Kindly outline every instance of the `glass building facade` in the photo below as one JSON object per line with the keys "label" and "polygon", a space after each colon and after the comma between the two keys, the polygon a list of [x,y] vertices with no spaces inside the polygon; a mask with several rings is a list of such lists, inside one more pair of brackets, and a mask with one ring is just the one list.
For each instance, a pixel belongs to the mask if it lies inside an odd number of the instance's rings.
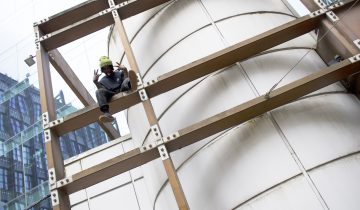
{"label": "glass building facade", "polygon": [[[46,197],[49,193],[47,166],[42,127],[40,119],[41,113],[39,90],[31,85],[28,78],[20,82],[0,73],[0,201],[0,209],[25,209],[31,207],[30,209],[51,209],[51,204]],[[96,122],[86,127],[67,134],[60,138],[60,142],[63,158],[66,159],[107,142],[107,137]],[[63,116],[75,111],[77,109],[70,104],[66,104],[63,92],[61,91],[55,98],[58,116]],[[44,200],[38,204],[37,204],[39,200]]]}

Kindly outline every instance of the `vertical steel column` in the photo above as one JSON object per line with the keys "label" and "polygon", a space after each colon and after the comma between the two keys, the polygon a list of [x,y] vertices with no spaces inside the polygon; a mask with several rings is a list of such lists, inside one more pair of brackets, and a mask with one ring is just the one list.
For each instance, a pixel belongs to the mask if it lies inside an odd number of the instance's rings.
{"label": "vertical steel column", "polygon": [[48,54],[44,49],[42,45],[38,42],[40,33],[39,29],[36,25],[34,28],[35,32],[36,44],[36,56],[37,64],[40,95],[42,115],[42,120],[44,131],[45,144],[46,152],[48,163],[49,183],[51,192],[51,197],[53,209],[60,210],[65,210],[70,209],[70,204],[68,195],[64,192],[56,189],[56,181],[65,177],[65,169],[60,147],[59,137],[50,129],[48,123],[56,119],[56,111],[53,93],[49,63],[49,58]]}
{"label": "vertical steel column", "polygon": [[[161,145],[157,148],[159,148],[159,152],[161,156],[162,160],[164,166],[169,179],[169,182],[173,191],[179,209],[189,209],[189,207],[184,193],[182,188],[171,158],[167,151],[165,145]],[[136,60],[129,41],[123,24],[120,18],[116,9],[112,9],[112,13],[115,23],[115,29],[119,34],[126,55],[131,69],[136,72],[140,81],[142,80]],[[151,127],[156,127],[155,131],[158,137],[162,138],[163,136],[160,128],[150,99],[147,97],[142,103],[147,116],[148,121]],[[109,0],[109,4],[110,8],[115,8],[115,4],[113,0]],[[144,88],[142,93],[146,95]],[[165,157],[162,155],[166,154]]]}

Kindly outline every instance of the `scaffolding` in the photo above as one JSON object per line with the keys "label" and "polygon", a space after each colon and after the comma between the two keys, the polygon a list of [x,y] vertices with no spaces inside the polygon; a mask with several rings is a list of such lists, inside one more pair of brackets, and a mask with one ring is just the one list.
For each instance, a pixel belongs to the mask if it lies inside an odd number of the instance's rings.
{"label": "scaffolding", "polygon": [[[332,22],[338,21],[334,17],[337,12],[349,7],[352,1],[345,3],[337,3],[325,8],[319,5],[316,11],[224,49],[148,81],[142,81],[137,62],[130,44],[122,20],[167,2],[169,0],[90,0],[63,12],[38,22],[34,24],[36,40],[36,55],[40,89],[42,117],[48,166],[52,205],[54,209],[70,209],[70,203],[68,195],[135,168],[160,157],[166,172],[179,209],[190,209],[173,164],[171,153],[219,132],[242,123],[290,102],[296,99],[340,80],[344,79],[360,70],[360,49],[353,50],[349,58],[331,66],[258,97],[197,123],[181,129],[174,133],[167,136],[163,135],[157,119],[150,99],[164,93],[230,65],[248,58],[318,28],[327,18]],[[111,114],[119,112],[137,104],[141,103],[144,109],[153,134],[157,137],[156,141],[132,150],[116,157],[67,177],[59,143],[60,136],[97,121],[101,113],[95,101],[90,95],[60,53],[57,48],[112,24],[121,39],[131,69],[137,73],[138,79],[138,89],[128,93],[119,93],[110,101]],[[51,63],[85,106],[85,108],[61,118],[57,118],[54,104],[49,64]],[[99,122],[109,137],[114,139],[119,137],[119,133],[109,124],[103,124]]]}

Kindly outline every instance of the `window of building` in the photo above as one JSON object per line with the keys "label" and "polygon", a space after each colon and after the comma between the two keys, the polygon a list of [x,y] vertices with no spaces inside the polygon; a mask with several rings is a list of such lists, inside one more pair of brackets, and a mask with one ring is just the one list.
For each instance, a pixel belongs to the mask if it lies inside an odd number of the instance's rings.
{"label": "window of building", "polygon": [[4,168],[0,168],[0,188],[6,190],[8,190],[8,184],[7,180],[8,174],[8,170]]}
{"label": "window of building", "polygon": [[13,149],[13,158],[16,162],[17,161],[21,162],[22,160],[21,151],[20,147],[17,147]]}
{"label": "window of building", "polygon": [[26,104],[23,96],[18,96],[19,104],[20,112],[22,113],[26,113],[28,112]]}
{"label": "window of building", "polygon": [[21,132],[22,131],[22,127],[20,121],[19,121],[15,119],[11,118],[10,120],[12,129],[13,129],[13,133],[16,134]]}
{"label": "window of building", "polygon": [[34,106],[34,110],[33,114],[34,112],[34,117],[35,121],[39,120],[41,115],[41,108],[39,104],[35,103],[34,104],[33,108]]}
{"label": "window of building", "polygon": [[30,165],[30,159],[31,157],[30,152],[30,148],[26,146],[23,146],[23,163],[27,165]]}
{"label": "window of building", "polygon": [[19,193],[22,193],[23,191],[23,176],[21,172],[15,172],[14,175],[15,187],[15,191]]}
{"label": "window of building", "polygon": [[38,168],[43,169],[42,159],[40,154],[36,154],[38,155],[35,155],[35,160],[37,169]]}
{"label": "window of building", "polygon": [[26,190],[30,190],[32,188],[31,177],[27,175],[25,175],[25,186]]}
{"label": "window of building", "polygon": [[5,132],[6,131],[5,126],[5,118],[4,114],[0,113],[0,131]]}
{"label": "window of building", "polygon": [[15,110],[16,108],[16,97],[12,97],[11,99],[10,97],[10,107],[14,108]]}

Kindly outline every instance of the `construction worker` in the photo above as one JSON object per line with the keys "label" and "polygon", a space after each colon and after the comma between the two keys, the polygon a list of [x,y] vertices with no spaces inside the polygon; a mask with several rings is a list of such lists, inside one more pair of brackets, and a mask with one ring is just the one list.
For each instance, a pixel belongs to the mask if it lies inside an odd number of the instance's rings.
{"label": "construction worker", "polygon": [[106,56],[101,56],[99,60],[100,62],[100,66],[101,72],[105,74],[98,82],[100,74],[97,68],[94,72],[93,81],[97,88],[96,92],[96,96],[100,109],[103,114],[99,118],[100,121],[105,122],[111,122],[115,119],[109,112],[109,107],[108,103],[113,96],[118,93],[125,91],[136,90],[137,88],[137,80],[135,72],[131,70],[129,72],[126,67],[117,63],[117,70],[115,70],[112,61]]}

